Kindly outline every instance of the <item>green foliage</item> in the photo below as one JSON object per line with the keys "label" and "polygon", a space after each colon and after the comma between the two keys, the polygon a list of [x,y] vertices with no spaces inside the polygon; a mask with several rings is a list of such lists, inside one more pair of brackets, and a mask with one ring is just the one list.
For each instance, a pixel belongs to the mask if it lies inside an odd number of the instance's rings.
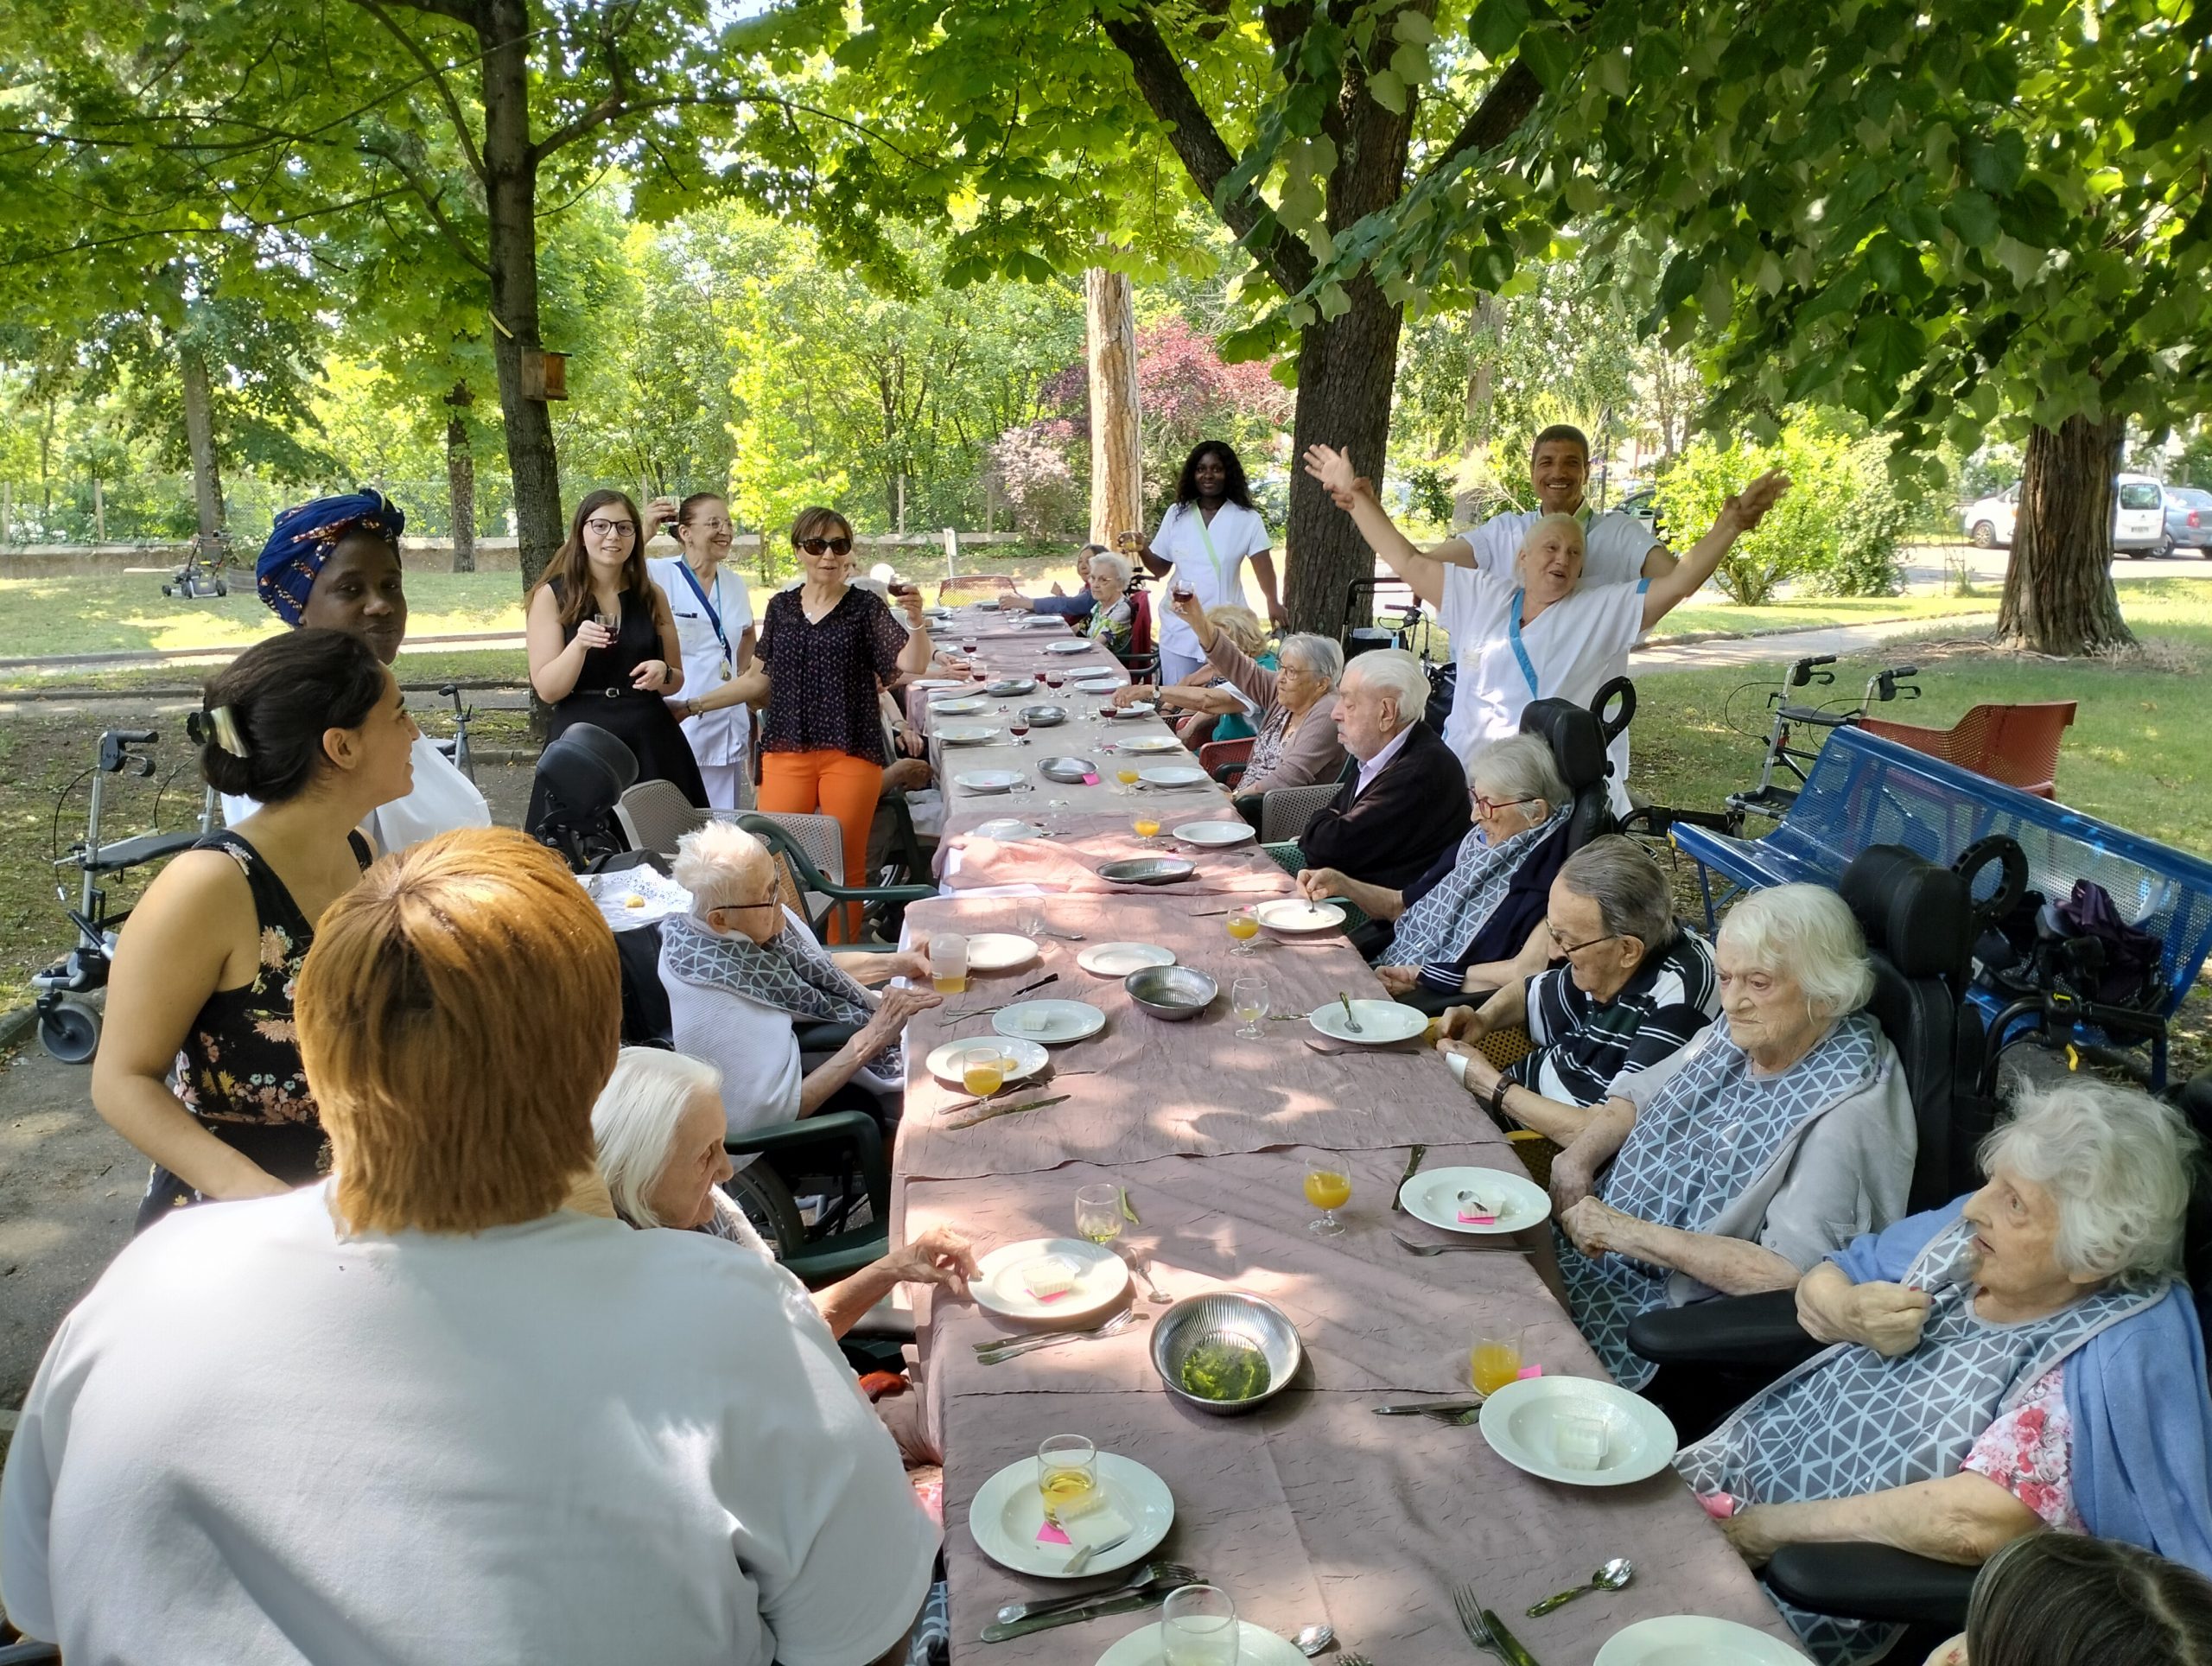
{"label": "green foliage", "polygon": [[1741,538],[1722,562],[1713,581],[1732,601],[1744,606],[1763,606],[1783,582],[1802,583],[1818,594],[1842,596],[1887,595],[1900,588],[1896,550],[1909,513],[1885,467],[1886,442],[1879,437],[1852,440],[1832,423],[1808,412],[1789,420],[1774,443],[1722,448],[1701,438],[1679,456],[1659,486],[1660,510],[1681,547],[1713,522],[1726,498],[1745,482],[1773,467],[1789,474],[1794,486],[1755,531]]}

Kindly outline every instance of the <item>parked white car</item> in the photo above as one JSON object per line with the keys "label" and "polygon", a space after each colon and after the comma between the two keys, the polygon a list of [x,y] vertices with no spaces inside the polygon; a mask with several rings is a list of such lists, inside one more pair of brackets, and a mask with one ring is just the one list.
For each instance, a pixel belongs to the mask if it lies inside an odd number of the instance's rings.
{"label": "parked white car", "polygon": [[[2125,473],[2115,478],[2112,543],[2114,552],[2144,556],[2160,551],[2166,536],[2164,491],[2158,481],[2148,476]],[[2014,536],[2019,488],[2017,483],[2003,492],[1980,499],[1960,511],[1961,527],[1974,544],[1984,549],[2011,545]]]}

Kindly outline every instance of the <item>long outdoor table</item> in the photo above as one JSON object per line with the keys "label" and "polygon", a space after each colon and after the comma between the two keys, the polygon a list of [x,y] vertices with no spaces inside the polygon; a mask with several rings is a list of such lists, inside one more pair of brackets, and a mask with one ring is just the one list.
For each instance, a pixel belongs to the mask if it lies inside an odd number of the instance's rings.
{"label": "long outdoor table", "polygon": [[[1170,1299],[1231,1287],[1266,1294],[1298,1323],[1309,1361],[1291,1389],[1252,1416],[1216,1418],[1170,1400],[1148,1364],[1148,1326],[983,1367],[969,1345],[1011,1328],[963,1302],[924,1304],[923,1388],[946,1455],[945,1507],[956,1661],[1087,1663],[1157,1613],[1116,1616],[986,1648],[977,1637],[998,1605],[1065,1589],[1008,1572],[982,1555],[965,1517],[982,1483],[1053,1433],[1079,1433],[1151,1466],[1174,1491],[1177,1522],[1156,1554],[1189,1562],[1230,1590],[1243,1616],[1283,1634],[1325,1618],[1349,1648],[1394,1666],[1471,1659],[1452,1612],[1452,1588],[1471,1582],[1544,1666],[1586,1666],[1605,1638],[1634,1619],[1684,1611],[1731,1618],[1787,1639],[1788,1627],[1671,1472],[1625,1488],[1554,1486],[1505,1465],[1473,1429],[1372,1415],[1390,1398],[1465,1390],[1468,1348],[1479,1327],[1500,1322],[1526,1326],[1525,1358],[1549,1372],[1603,1378],[1603,1370],[1522,1256],[1501,1252],[1415,1258],[1389,1236],[1442,1237],[1388,1208],[1411,1142],[1431,1146],[1427,1163],[1513,1167],[1510,1148],[1431,1052],[1315,1052],[1306,1024],[1268,1021],[1260,1042],[1236,1040],[1225,1004],[1189,1023],[1165,1024],[1134,1008],[1116,982],[1079,971],[1077,944],[1047,939],[1041,964],[972,983],[909,1029],[906,1107],[896,1148],[893,1230],[948,1223],[988,1250],[1020,1238],[1067,1234],[1076,1189],[1104,1180],[1127,1187],[1142,1222],[1129,1240]],[[1161,943],[1223,982],[1247,966],[1268,978],[1278,1011],[1300,1014],[1337,993],[1371,997],[1380,987],[1345,943],[1268,944],[1249,960],[1232,958],[1211,902],[1143,897],[944,898],[908,910],[910,932],[1014,930],[1039,908],[1052,929]],[[928,1078],[922,1060],[941,1039],[988,1033],[988,1018],[959,1019],[1052,970],[1061,980],[1036,994],[1089,1001],[1109,1017],[1099,1037],[1054,1051],[1056,1105],[956,1129],[944,1126],[958,1096]],[[1307,1232],[1300,1186],[1306,1148],[1339,1152],[1354,1180],[1344,1237],[1325,1242]],[[1636,1560],[1636,1583],[1530,1621],[1519,1610],[1616,1555]],[[1132,1286],[1137,1312],[1160,1312]]]}

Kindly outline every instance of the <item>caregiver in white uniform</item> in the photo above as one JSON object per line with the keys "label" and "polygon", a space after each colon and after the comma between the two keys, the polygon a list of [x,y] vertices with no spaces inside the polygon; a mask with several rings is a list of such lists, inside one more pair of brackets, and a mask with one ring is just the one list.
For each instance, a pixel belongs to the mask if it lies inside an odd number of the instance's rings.
{"label": "caregiver in white uniform", "polygon": [[[1233,448],[1221,441],[1205,441],[1191,451],[1179,476],[1176,502],[1166,513],[1150,544],[1135,550],[1154,575],[1170,575],[1171,588],[1194,591],[1202,608],[1245,604],[1241,567],[1249,559],[1261,586],[1270,622],[1280,630],[1286,624],[1268,529],[1251,503],[1243,468]],[[1166,606],[1153,609],[1159,622],[1160,687],[1187,682],[1206,665],[1206,657],[1190,626]]]}
{"label": "caregiver in white uniform", "polygon": [[[1449,634],[1460,676],[1446,738],[1464,757],[1479,745],[1517,732],[1522,709],[1534,699],[1560,697],[1586,706],[1630,645],[1703,584],[1737,538],[1755,527],[1790,482],[1771,471],[1727,499],[1711,530],[1664,575],[1632,583],[1583,585],[1583,528],[1572,515],[1540,518],[1524,539],[1512,577],[1500,579],[1478,568],[1451,567],[1421,551],[1396,528],[1343,454],[1319,444],[1308,448],[1304,466],[1352,516],[1370,548],[1437,613]],[[1617,815],[1628,810],[1624,779],[1617,773],[1608,784]]]}
{"label": "caregiver in white uniform", "polygon": [[667,702],[693,749],[711,807],[729,810],[751,809],[754,804],[750,760],[751,709],[743,703],[702,712],[696,710],[696,700],[747,671],[754,658],[755,626],[744,580],[722,570],[734,536],[727,501],[719,494],[700,492],[681,500],[657,498],[645,512],[648,523],[672,521],[681,556],[648,558],[648,574],[667,598],[681,645],[684,688],[696,698],[672,697]]}
{"label": "caregiver in white uniform", "polygon": [[[261,599],[288,626],[336,629],[360,637],[386,666],[393,664],[407,632],[408,613],[399,550],[404,512],[378,491],[365,490],[296,505],[281,512],[257,563],[257,588]],[[413,785],[410,794],[372,811],[360,829],[379,858],[454,829],[490,826],[492,818],[484,796],[427,735],[418,735],[412,747]],[[221,800],[225,826],[235,827],[262,807],[250,798],[226,794]]]}

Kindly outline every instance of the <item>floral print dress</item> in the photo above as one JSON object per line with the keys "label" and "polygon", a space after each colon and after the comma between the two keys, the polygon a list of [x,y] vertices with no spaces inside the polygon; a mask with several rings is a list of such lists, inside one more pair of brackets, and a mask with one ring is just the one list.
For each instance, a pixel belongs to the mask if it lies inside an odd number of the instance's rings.
{"label": "floral print dress", "polygon": [[[221,850],[237,862],[251,891],[259,930],[260,955],[254,979],[243,986],[213,991],[188,1027],[172,1071],[171,1091],[207,1131],[281,1180],[302,1185],[317,1180],[327,1167],[327,1147],[302,1063],[293,1015],[296,976],[314,939],[314,929],[275,873],[246,839],[225,829],[208,835],[192,848]],[[137,1221],[141,1230],[170,1210],[203,1200],[198,1191],[156,1164]],[[356,860],[365,869],[372,852],[358,833],[348,836]]]}

